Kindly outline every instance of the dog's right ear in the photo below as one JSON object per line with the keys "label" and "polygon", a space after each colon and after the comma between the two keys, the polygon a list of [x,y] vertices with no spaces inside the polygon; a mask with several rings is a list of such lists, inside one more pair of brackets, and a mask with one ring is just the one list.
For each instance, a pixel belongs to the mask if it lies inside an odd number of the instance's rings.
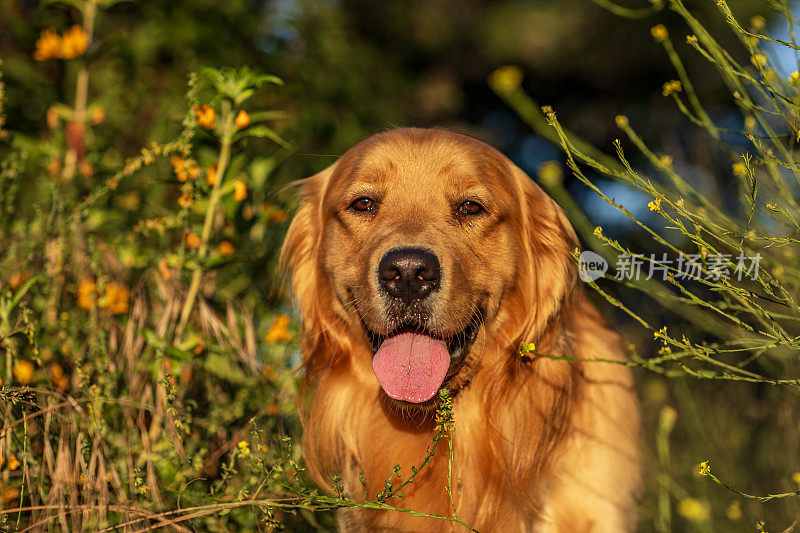
{"label": "dog's right ear", "polygon": [[322,201],[338,162],[315,175],[298,182],[301,204],[290,225],[282,247],[280,262],[283,270],[291,273],[291,294],[298,303],[302,321],[302,352],[306,355],[306,366],[311,369],[331,365],[347,348],[347,340],[336,333],[339,328],[335,327],[337,320],[332,308],[330,287],[326,284],[320,261],[320,246],[323,230]]}

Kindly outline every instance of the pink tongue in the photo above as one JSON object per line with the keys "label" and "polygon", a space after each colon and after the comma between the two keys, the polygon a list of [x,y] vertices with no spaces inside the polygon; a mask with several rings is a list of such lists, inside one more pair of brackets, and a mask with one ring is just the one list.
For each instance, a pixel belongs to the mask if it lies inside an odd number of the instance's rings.
{"label": "pink tongue", "polygon": [[391,337],[384,341],[373,358],[373,370],[382,388],[391,398],[416,403],[424,402],[432,398],[438,391],[446,375],[450,362],[450,355],[444,342],[423,334],[407,332]]}

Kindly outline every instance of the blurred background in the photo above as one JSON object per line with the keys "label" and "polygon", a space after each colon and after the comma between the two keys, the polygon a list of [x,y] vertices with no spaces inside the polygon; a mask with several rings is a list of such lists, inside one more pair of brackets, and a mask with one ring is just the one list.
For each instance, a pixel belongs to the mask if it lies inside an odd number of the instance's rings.
{"label": "blurred background", "polygon": [[[739,133],[723,133],[721,144],[690,122],[662,91],[662,84],[676,77],[674,67],[650,29],[661,23],[669,31],[699,97],[715,124],[732,132],[744,129],[744,118],[709,62],[685,43],[686,23],[669,9],[651,10],[646,0],[626,2],[638,18],[617,16],[598,0],[434,0],[379,2],[366,0],[308,1],[175,0],[103,3],[88,52],[90,113],[102,113],[85,138],[86,166],[73,181],[75,199],[86,197],[151,141],[167,142],[181,133],[189,75],[203,67],[242,67],[280,77],[285,85],[261,90],[252,99],[252,107],[282,111],[271,127],[289,144],[283,147],[267,139],[251,139],[235,147],[237,173],[247,176],[248,200],[225,207],[229,220],[220,231],[236,250],[221,261],[202,290],[217,311],[233,300],[247,308],[257,342],[256,357],[290,374],[296,363],[296,322],[275,261],[295,201],[287,184],[320,171],[364,137],[395,125],[444,126],[470,134],[495,146],[535,178],[544,168],[557,175],[590,224],[643,253],[663,251],[626,217],[611,208],[567,170],[561,150],[536,132],[491,88],[487,80],[499,66],[514,65],[523,73],[522,88],[539,105],[551,105],[563,126],[609,155],[616,152],[612,141],[622,137],[614,116],[624,115],[652,150],[672,156],[672,165],[701,193],[741,217],[729,155],[748,143]],[[644,446],[650,470],[642,505],[641,531],[665,530],[658,488],[669,485],[669,529],[677,531],[789,531],[800,510],[796,497],[763,503],[736,496],[696,474],[696,464],[709,458],[724,480],[753,495],[800,490],[800,430],[796,394],[771,385],[699,380],[687,375],[671,377],[636,369],[647,431]],[[80,24],[79,3],[0,0],[0,55],[5,91],[6,128],[14,131],[14,144],[47,163],[64,131],[56,127],[59,102],[73,102],[78,62],[34,60],[33,53],[43,30]],[[151,171],[121,181],[117,190],[96,202],[86,228],[107,238],[119,264],[115,272],[132,289],[158,261],[151,249],[174,247],[176,236],[141,237],[115,242],[109,234],[164,215],[180,195],[168,160],[156,162]],[[702,342],[716,339],[706,328],[653,304],[652,298],[610,283],[603,286],[652,323],[667,325]],[[649,197],[616,181],[588,172],[598,187],[642,220],[663,229],[666,223],[648,208]],[[773,8],[781,2],[741,0],[728,2],[740,21],[763,17],[763,33],[788,40],[787,18]],[[713,2],[697,1],[686,5],[732,54],[746,64],[749,57]],[[654,355],[660,347],[651,334],[598,298],[598,304],[643,357]],[[32,217],[48,176],[46,164],[27,174],[14,199],[18,218]],[[798,68],[793,51],[766,47],[780,78]],[[79,363],[54,343],[38,370],[55,361],[68,372]],[[271,414],[285,418],[269,428],[293,427],[291,393],[285,393]],[[199,136],[194,155],[204,169],[213,159],[214,140]],[[285,340],[275,333],[276,316],[292,316]],[[20,269],[19,258],[5,258],[3,280]],[[260,406],[245,404],[235,419],[243,424]],[[331,526],[306,518],[292,522],[297,529]],[[21,226],[6,221],[4,238],[9,240]],[[629,154],[635,167],[652,168],[644,157]],[[232,422],[216,412],[217,429]],[[236,385],[227,384],[224,392],[237,399]],[[184,400],[197,394],[187,384]],[[205,468],[208,478],[221,475],[212,468]]]}

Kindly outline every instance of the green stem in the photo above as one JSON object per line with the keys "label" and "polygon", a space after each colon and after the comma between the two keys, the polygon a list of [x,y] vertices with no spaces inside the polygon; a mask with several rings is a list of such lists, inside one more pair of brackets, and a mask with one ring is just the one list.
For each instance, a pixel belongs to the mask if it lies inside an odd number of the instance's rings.
{"label": "green stem", "polygon": [[210,195],[208,207],[205,216],[201,238],[201,242],[197,256],[198,262],[194,269],[187,296],[182,309],[179,325],[176,331],[176,339],[182,333],[193,309],[202,278],[203,273],[202,260],[206,257],[209,247],[208,245],[221,194],[221,184],[224,178],[224,174],[230,161],[230,152],[234,130],[233,123],[233,112],[230,102],[226,100],[222,104],[221,148],[217,165],[216,178]]}

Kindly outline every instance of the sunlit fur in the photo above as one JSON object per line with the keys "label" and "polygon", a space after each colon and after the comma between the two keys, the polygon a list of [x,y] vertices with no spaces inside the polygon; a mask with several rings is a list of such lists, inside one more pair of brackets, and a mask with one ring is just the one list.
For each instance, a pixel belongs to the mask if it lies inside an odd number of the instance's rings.
{"label": "sunlit fur", "polygon": [[[524,173],[496,150],[470,137],[443,130],[395,129],[363,140],[327,169],[300,183],[301,205],[286,236],[283,252],[303,321],[302,349],[305,365],[302,411],[305,461],[317,484],[329,488],[332,474],[341,473],[346,490],[356,502],[364,498],[358,472],[365,471],[369,498],[381,490],[394,465],[401,465],[404,479],[423,458],[433,436],[429,413],[388,399],[381,390],[371,368],[372,351],[363,324],[377,331],[390,329],[376,278],[376,262],[392,245],[422,245],[434,251],[442,263],[442,288],[430,297],[430,327],[444,337],[462,329],[478,307],[484,314],[483,324],[460,372],[446,382],[454,397],[453,502],[461,519],[481,531],[631,531],[635,525],[635,503],[640,480],[639,417],[630,371],[624,365],[581,361],[598,358],[625,361],[620,341],[585,297],[571,254],[577,238],[560,208]],[[448,449],[443,441],[430,466],[390,504],[426,513],[454,515],[446,490]],[[396,512],[350,509],[339,513],[340,528],[350,530],[442,531],[462,527]],[[467,219],[458,219],[452,206],[475,192],[489,212]],[[346,208],[364,190],[382,199],[376,215],[354,213]],[[537,351],[567,358],[519,357],[520,343],[536,342]]]}

